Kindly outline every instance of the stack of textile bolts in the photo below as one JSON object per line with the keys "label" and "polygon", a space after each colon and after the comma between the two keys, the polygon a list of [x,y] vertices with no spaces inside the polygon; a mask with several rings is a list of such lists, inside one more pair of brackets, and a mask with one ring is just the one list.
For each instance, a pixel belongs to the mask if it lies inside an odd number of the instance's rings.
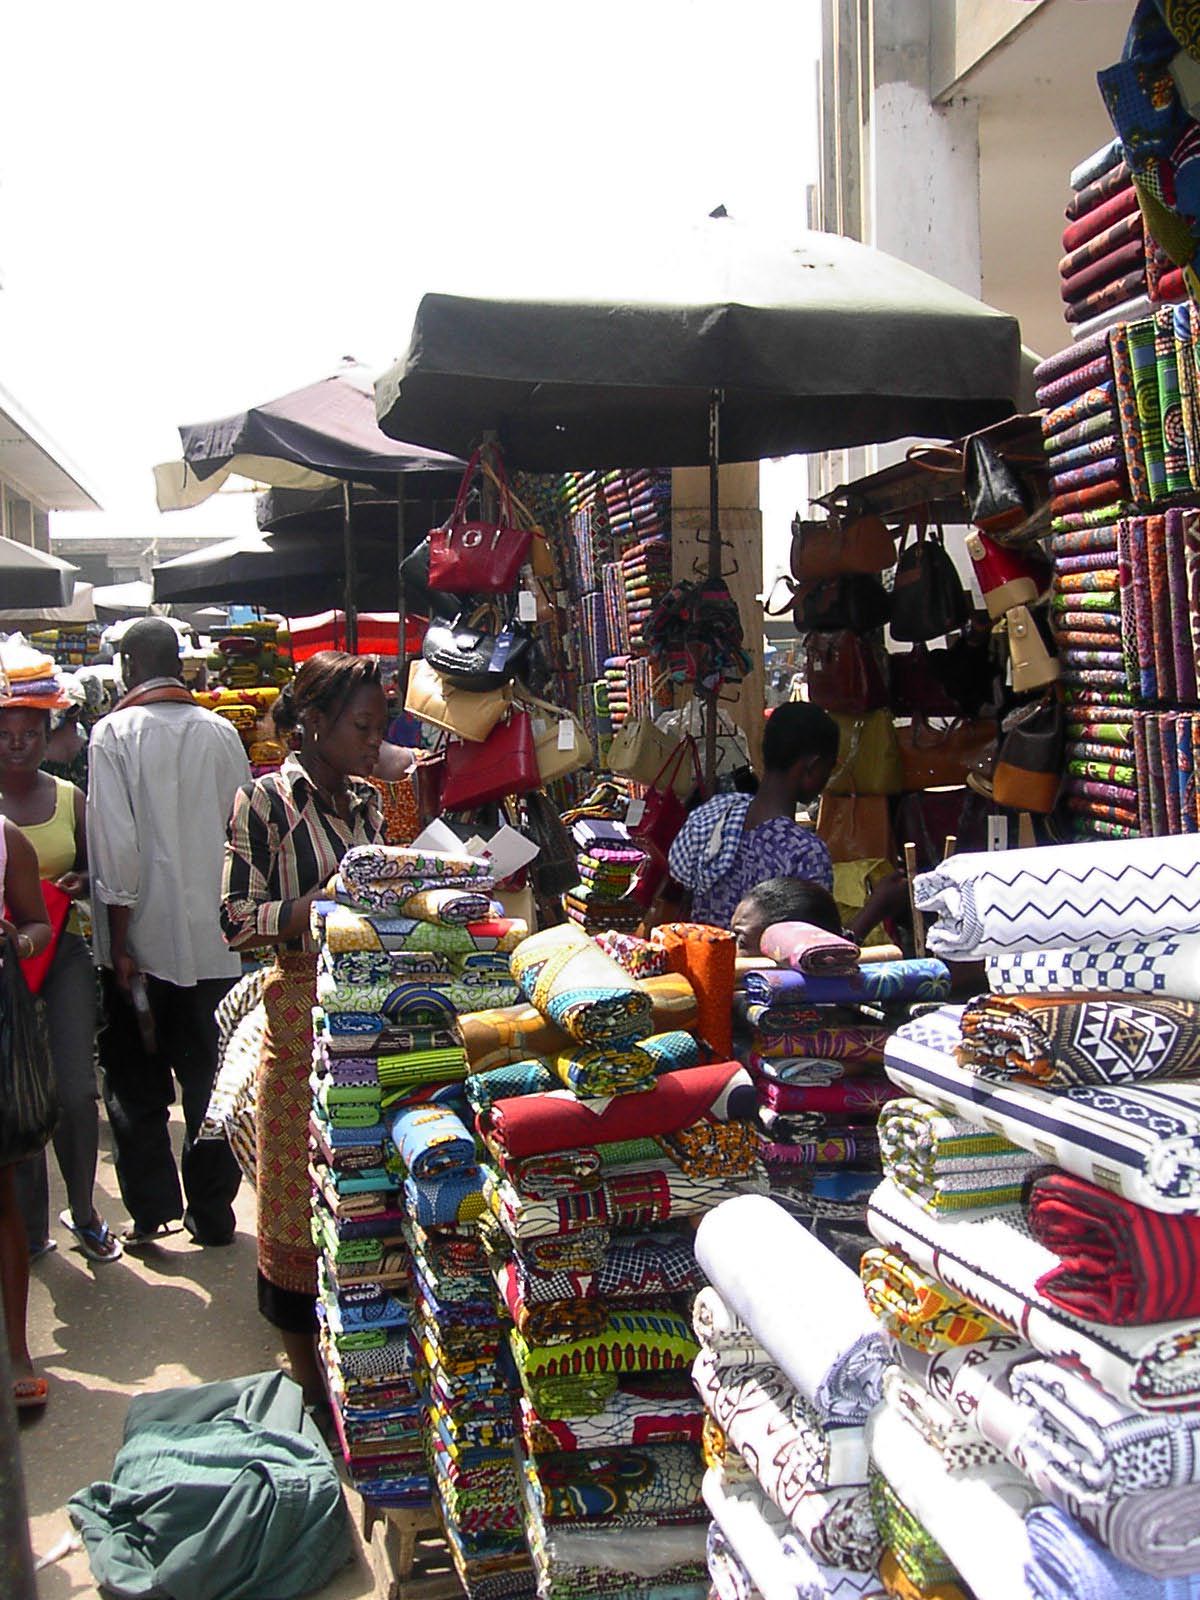
{"label": "stack of textile bolts", "polygon": [[[706,1591],[700,1409],[687,1378],[697,1347],[689,1323],[690,1297],[704,1280],[694,1258],[691,1220],[730,1195],[766,1189],[752,1128],[737,1120],[754,1104],[746,1072],[730,1059],[713,1060],[689,1028],[698,1028],[697,996],[680,970],[638,980],[570,923],[532,935],[513,951],[512,969],[531,1005],[461,1019],[472,1072],[465,1085],[485,1152],[484,1229],[514,1374],[524,1521],[542,1600],[588,1595],[667,1594],[701,1600]],[[621,941],[623,956],[644,966],[642,941]]]}
{"label": "stack of textile bolts", "polygon": [[645,852],[634,843],[624,823],[595,817],[581,817],[572,823],[572,835],[578,851],[579,883],[564,896],[563,906],[568,917],[590,935],[609,930],[621,933],[633,933],[644,916],[644,907],[630,896],[635,876],[646,859]]}
{"label": "stack of textile bolts", "polygon": [[[507,953],[526,933],[525,923],[496,915],[487,863],[478,858],[371,845],[348,851],[328,899],[314,905],[313,926],[319,949],[312,1113],[313,1229],[319,1251],[321,1347],[339,1436],[355,1486],[374,1502],[403,1505],[429,1502],[431,1475],[457,1489],[460,1474],[445,1465],[452,1444],[421,1421],[455,1398],[446,1372],[460,1373],[454,1316],[438,1311],[461,1296],[470,1304],[468,1273],[481,1262],[474,1221],[482,1209],[481,1176],[473,1160],[473,1142],[456,1110],[467,1112],[461,1084],[468,1067],[456,1013],[514,998]],[[420,1106],[429,1111],[430,1122],[405,1120]],[[460,1405],[458,1424],[468,1430],[471,1410]],[[439,1366],[446,1344],[456,1352]]]}
{"label": "stack of textile bolts", "polygon": [[762,953],[780,965],[744,974],[734,1008],[738,1026],[737,1051],[748,1064],[757,1091],[761,1149],[773,1197],[853,1269],[870,1240],[866,1225],[866,1201],[880,1178],[877,1113],[896,1093],[883,1074],[884,1047],[891,1031],[909,1015],[912,1003],[945,1000],[950,990],[950,972],[939,959],[860,962],[858,945],[805,923],[784,923],[768,929],[762,938]]}
{"label": "stack of textile bolts", "polygon": [[880,1123],[886,1177],[870,1204],[869,1222],[879,1247],[863,1262],[868,1298],[893,1338],[885,1404],[869,1423],[876,1515],[892,1557],[919,1588],[964,1583],[982,1600],[1191,1596],[1200,1593],[1200,1298],[1195,1267],[1200,1244],[1200,959],[1200,861],[1193,841],[1100,842],[952,858],[916,883],[917,905],[937,915],[928,944],[950,960],[986,957],[991,992],[961,1008],[943,1007],[904,1026],[887,1043],[887,1073],[907,1097],[888,1106]]}
{"label": "stack of textile bolts", "polygon": [[1100,150],[1074,174],[1063,267],[1092,253],[1082,273],[1113,273],[1106,287],[1090,294],[1091,321],[1073,325],[1077,342],[1042,363],[1035,374],[1052,486],[1050,552],[1056,562],[1050,606],[1067,702],[1066,801],[1080,836],[1118,838],[1191,832],[1199,828],[1194,771],[1200,623],[1193,601],[1191,576],[1200,537],[1191,505],[1200,495],[1200,317],[1186,297],[1180,270],[1163,270],[1161,252],[1147,239],[1144,283],[1135,284],[1125,271],[1142,246],[1141,214],[1118,144]]}

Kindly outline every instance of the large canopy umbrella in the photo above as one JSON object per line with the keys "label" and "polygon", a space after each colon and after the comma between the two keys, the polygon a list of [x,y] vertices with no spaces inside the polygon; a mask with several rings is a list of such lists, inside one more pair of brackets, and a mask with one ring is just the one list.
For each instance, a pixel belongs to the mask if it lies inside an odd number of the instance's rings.
{"label": "large canopy umbrella", "polygon": [[[180,605],[236,602],[272,609],[290,615],[303,615],[319,609],[329,599],[343,573],[341,545],[310,535],[279,537],[254,534],[225,541],[154,566],[152,573],[155,603]],[[396,588],[396,550],[393,536],[359,541],[358,555],[363,588],[391,600]]]}
{"label": "large canopy umbrella", "polygon": [[[382,434],[375,419],[372,376],[357,363],[347,361],[338,372],[313,384],[233,416],[179,427],[184,459],[155,468],[159,510],[181,509],[199,504],[235,475],[277,487],[341,491],[343,560],[348,633],[353,639],[356,605],[352,483],[394,487],[403,473],[461,470],[461,463],[438,452],[409,445]],[[393,558],[393,578],[398,588],[398,559]]]}
{"label": "large canopy umbrella", "polygon": [[[465,455],[484,432],[493,430],[514,465],[536,472],[632,465],[710,466],[709,573],[721,573],[717,464],[915,436],[956,437],[1011,414],[1019,386],[1020,340],[1018,322],[895,258],[840,236],[807,231],[789,246],[738,225],[720,209],[681,239],[663,234],[598,267],[594,253],[579,271],[548,283],[546,298],[474,298],[428,293],[419,305],[408,354],[376,384],[377,412],[384,432]],[[715,716],[709,716],[709,769],[715,755]]]}
{"label": "large canopy umbrella", "polygon": [[0,606],[7,610],[20,610],[24,612],[50,607],[64,607],[70,605],[79,568],[62,559],[9,539],[0,537]]}

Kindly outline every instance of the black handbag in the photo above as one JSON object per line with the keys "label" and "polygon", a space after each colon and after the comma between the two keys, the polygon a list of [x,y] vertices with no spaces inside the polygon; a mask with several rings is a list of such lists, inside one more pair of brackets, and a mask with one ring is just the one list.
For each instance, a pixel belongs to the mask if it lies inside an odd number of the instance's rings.
{"label": "black handbag", "polygon": [[497,607],[491,603],[483,603],[467,616],[460,615],[452,622],[432,621],[423,640],[422,653],[425,660],[453,686],[478,691],[497,689],[520,675],[530,651],[532,634],[524,624],[513,621],[505,624]]}
{"label": "black handbag", "polygon": [[908,529],[902,538],[891,598],[891,632],[896,641],[917,643],[957,632],[967,623],[971,609],[970,600],[952,560],[946,551],[940,526],[931,531],[923,518],[917,522],[915,542],[908,543]]}
{"label": "black handbag", "polygon": [[8,936],[0,945],[0,1164],[7,1164],[41,1152],[50,1138],[57,1122],[58,1108],[43,1003],[31,993],[20,965],[16,940]]}

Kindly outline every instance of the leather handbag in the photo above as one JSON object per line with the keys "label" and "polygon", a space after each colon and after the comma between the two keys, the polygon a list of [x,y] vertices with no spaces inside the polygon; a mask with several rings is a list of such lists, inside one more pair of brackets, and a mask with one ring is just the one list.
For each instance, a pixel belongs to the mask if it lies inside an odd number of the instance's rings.
{"label": "leather handbag", "polygon": [[851,574],[872,574],[881,572],[894,565],[896,558],[894,537],[880,517],[863,514],[844,523],[835,516],[823,521],[806,521],[797,516],[792,522],[791,573],[797,581]]}
{"label": "leather handbag", "polygon": [[993,773],[993,797],[996,803],[1010,809],[1045,815],[1051,813],[1057,801],[1063,775],[1064,721],[1062,706],[1055,697],[1020,708],[1005,719],[999,753]]}
{"label": "leather handbag", "polygon": [[834,862],[882,858],[895,861],[896,853],[888,797],[880,795],[837,795],[826,792],[821,797],[815,831],[827,846]]}
{"label": "leather handbag", "polygon": [[464,596],[484,594],[508,594],[515,586],[521,569],[531,555],[532,529],[518,526],[502,461],[492,476],[499,485],[499,522],[469,521],[466,513],[469,490],[477,473],[482,473],[481,452],[477,450],[472,456],[461,481],[455,505],[448,522],[429,534],[429,589]]}
{"label": "leather handbag", "polygon": [[531,695],[522,695],[520,703],[530,712],[540,778],[542,787],[591,765],[593,757],[592,745],[580,721],[574,714]]}
{"label": "leather handbag", "polygon": [[985,532],[1003,532],[1017,527],[1029,517],[1032,507],[1032,498],[1010,464],[983,438],[975,435],[966,442],[964,465],[964,489],[971,522]]}
{"label": "leather handbag", "polygon": [[443,809],[450,811],[471,810],[509,796],[527,793],[541,785],[531,719],[526,710],[514,709],[505,721],[498,724],[482,744],[448,743],[445,752],[445,781],[442,793]]}
{"label": "leather handbag", "polygon": [[828,711],[860,715],[887,705],[889,698],[885,661],[882,650],[871,640],[861,638],[847,629],[833,633],[810,633],[805,640],[805,678],[810,702]]}
{"label": "leather handbag", "polygon": [[908,543],[908,529],[902,538],[891,598],[891,631],[896,641],[921,642],[959,631],[970,616],[970,601],[945,546],[940,526],[930,531],[925,518],[917,521],[915,541]]}
{"label": "leather handbag", "polygon": [[1056,681],[1060,677],[1061,667],[1058,658],[1052,651],[1028,606],[1018,604],[1007,613],[1007,627],[1013,691],[1019,694],[1043,688]]}
{"label": "leather handbag", "polygon": [[899,730],[897,736],[903,772],[903,790],[908,791],[965,786],[968,770],[997,736],[996,723],[986,719],[958,721],[938,730],[919,717]]}
{"label": "leather handbag", "polygon": [[834,715],[840,732],[837,764],[826,786],[826,792],[836,795],[886,795],[900,792],[903,786],[903,772],[893,719],[890,710],[881,709],[859,717]]}
{"label": "leather handbag", "polygon": [[531,634],[521,622],[504,625],[498,606],[486,601],[466,616],[460,614],[453,622],[431,621],[422,644],[422,654],[425,661],[454,686],[475,691],[496,690],[518,675],[529,655]]}
{"label": "leather handbag", "polygon": [[890,702],[894,712],[908,716],[958,717],[962,710],[952,691],[949,672],[950,652],[944,648],[932,650],[919,642],[906,652],[893,652],[888,655],[891,685]]}
{"label": "leather handbag", "polygon": [[484,741],[506,712],[511,702],[511,690],[507,684],[493,690],[475,691],[462,689],[445,679],[425,659],[410,664],[404,710],[420,720],[465,740],[479,742]]}
{"label": "leather handbag", "polygon": [[990,617],[999,621],[1013,606],[1033,604],[1050,579],[1050,568],[1035,555],[999,545],[979,531],[967,535],[965,544]]}

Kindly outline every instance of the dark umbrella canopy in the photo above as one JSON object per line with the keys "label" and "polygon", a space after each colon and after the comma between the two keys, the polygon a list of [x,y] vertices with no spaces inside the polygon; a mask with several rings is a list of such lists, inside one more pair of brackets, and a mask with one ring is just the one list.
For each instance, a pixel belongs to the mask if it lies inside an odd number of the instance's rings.
{"label": "dark umbrella canopy", "polygon": [[709,461],[709,397],[721,390],[720,458],[731,461],[875,442],[906,436],[956,436],[1011,414],[1018,387],[1020,344],[1018,322],[893,257],[839,236],[810,231],[791,246],[763,239],[725,216],[713,216],[654,259],[632,249],[601,299],[574,292],[567,281],[547,299],[488,299],[429,294],[420,302],[408,354],[376,384],[377,412],[384,432],[465,456],[485,428],[496,429],[512,464],[532,470],[554,471],[647,462],[683,467]]}
{"label": "dark umbrella canopy", "polygon": [[[265,607],[294,616],[322,610],[337,593],[344,578],[343,551],[336,541],[308,535],[274,538],[255,535],[225,541],[153,567],[154,600],[160,604],[205,604],[223,601]],[[356,549],[359,589],[365,604],[382,609],[393,603],[397,590],[397,554],[394,535],[384,540],[364,538]]]}
{"label": "dark umbrella canopy", "polygon": [[0,538],[0,607],[10,610],[68,606],[71,602],[79,568],[59,558],[6,538]]}

